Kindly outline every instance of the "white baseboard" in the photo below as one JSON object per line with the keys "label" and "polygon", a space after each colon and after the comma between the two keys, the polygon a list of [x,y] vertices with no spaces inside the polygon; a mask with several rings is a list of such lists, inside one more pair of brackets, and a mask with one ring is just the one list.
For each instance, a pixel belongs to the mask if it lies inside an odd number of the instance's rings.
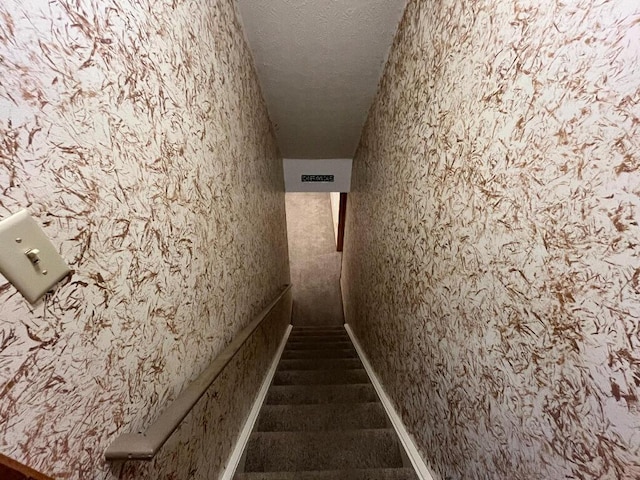
{"label": "white baseboard", "polygon": [[262,384],[259,392],[253,405],[225,469],[220,479],[223,480],[232,480],[235,474],[242,457],[245,448],[265,399],[278,365],[293,325],[289,325],[283,336],[280,344],[269,369]]}
{"label": "white baseboard", "polygon": [[418,449],[384,390],[379,380],[349,324],[344,324],[345,328],[376,391],[392,424],[417,475],[420,480],[440,480],[440,477],[431,470],[421,456]]}

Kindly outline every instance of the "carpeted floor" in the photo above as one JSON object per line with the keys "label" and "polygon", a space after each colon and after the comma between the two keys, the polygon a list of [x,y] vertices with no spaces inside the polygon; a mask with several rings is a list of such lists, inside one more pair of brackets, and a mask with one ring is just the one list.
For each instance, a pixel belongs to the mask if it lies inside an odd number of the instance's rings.
{"label": "carpeted floor", "polygon": [[341,254],[336,249],[329,193],[299,193],[287,192],[286,197],[287,231],[288,235],[291,277],[293,285],[293,304],[292,325],[343,325],[343,314],[340,289]]}

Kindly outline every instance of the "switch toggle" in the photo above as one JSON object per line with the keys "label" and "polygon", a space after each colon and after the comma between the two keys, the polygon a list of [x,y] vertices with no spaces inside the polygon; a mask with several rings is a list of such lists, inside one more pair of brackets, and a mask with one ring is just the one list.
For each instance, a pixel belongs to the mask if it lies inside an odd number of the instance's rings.
{"label": "switch toggle", "polygon": [[6,277],[30,303],[34,303],[70,272],[69,267],[59,254],[44,232],[25,209],[0,222],[0,273]]}
{"label": "switch toggle", "polygon": [[36,265],[40,262],[40,258],[39,257],[40,251],[37,249],[31,249],[26,252],[27,257],[28,257],[32,264]]}

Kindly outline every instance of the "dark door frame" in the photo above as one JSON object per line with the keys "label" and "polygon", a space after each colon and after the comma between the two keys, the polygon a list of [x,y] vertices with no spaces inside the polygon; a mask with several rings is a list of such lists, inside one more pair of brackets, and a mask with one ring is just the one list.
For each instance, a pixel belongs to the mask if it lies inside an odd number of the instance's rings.
{"label": "dark door frame", "polygon": [[339,206],[338,225],[337,242],[337,246],[336,250],[339,252],[343,252],[344,238],[346,217],[347,197],[347,193],[341,191],[340,196]]}

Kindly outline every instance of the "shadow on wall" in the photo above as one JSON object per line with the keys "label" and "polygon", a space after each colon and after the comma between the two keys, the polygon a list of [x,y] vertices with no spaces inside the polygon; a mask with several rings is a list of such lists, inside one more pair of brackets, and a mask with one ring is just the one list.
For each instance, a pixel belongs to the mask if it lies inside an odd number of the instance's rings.
{"label": "shadow on wall", "polygon": [[337,252],[329,193],[306,193],[290,192],[285,195],[290,264],[294,303],[292,320],[294,325],[342,325],[343,316],[340,286],[341,254]]}

